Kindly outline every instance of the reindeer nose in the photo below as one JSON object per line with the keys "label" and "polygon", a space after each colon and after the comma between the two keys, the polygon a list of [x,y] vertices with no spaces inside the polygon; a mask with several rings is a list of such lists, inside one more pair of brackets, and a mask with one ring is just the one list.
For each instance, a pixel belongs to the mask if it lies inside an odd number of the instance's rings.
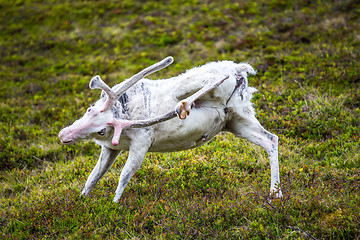
{"label": "reindeer nose", "polygon": [[65,132],[63,128],[59,133],[58,136],[61,142],[63,143],[64,142],[64,138],[63,140],[64,136],[64,132]]}
{"label": "reindeer nose", "polygon": [[66,133],[66,128],[62,129],[59,133],[58,136],[60,140],[63,144],[69,144],[73,141],[70,139],[66,139],[67,134]]}
{"label": "reindeer nose", "polygon": [[62,141],[64,130],[63,128],[59,133],[58,136],[61,141]]}

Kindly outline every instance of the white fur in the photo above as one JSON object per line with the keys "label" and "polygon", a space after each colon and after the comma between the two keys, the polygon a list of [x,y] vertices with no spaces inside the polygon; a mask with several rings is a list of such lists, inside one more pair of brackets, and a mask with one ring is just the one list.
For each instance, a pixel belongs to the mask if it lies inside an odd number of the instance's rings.
{"label": "white fur", "polygon": [[[115,160],[117,155],[123,150],[129,151],[129,157],[121,173],[119,183],[114,200],[118,201],[130,179],[140,167],[148,151],[157,152],[179,151],[200,146],[207,142],[221,131],[227,131],[263,147],[268,152],[271,168],[271,193],[275,193],[277,197],[281,197],[281,191],[275,186],[280,183],[278,159],[278,137],[265,130],[256,119],[254,110],[250,101],[252,96],[256,89],[247,86],[247,74],[255,74],[254,69],[248,64],[242,63],[238,64],[230,61],[208,63],[203,66],[194,68],[176,77],[157,81],[142,79],[127,90],[123,96],[125,100],[116,102],[113,108],[99,113],[105,100],[105,95],[80,119],[71,126],[62,130],[59,134],[60,139],[65,143],[71,143],[80,139],[95,138],[96,143],[102,146],[101,154],[97,164],[90,175],[81,194],[88,195],[98,181],[107,171]],[[175,118],[156,124],[141,128],[124,128],[121,134],[118,145],[114,146],[113,138],[113,127],[107,124],[113,117],[122,120],[134,121],[155,118],[172,110],[182,100],[186,101],[192,95],[204,89],[210,81],[223,79],[225,75],[229,75],[228,79],[212,90],[194,101],[195,105],[191,110],[190,115],[184,120]],[[233,93],[239,76],[245,80],[244,84]],[[106,132],[103,136],[98,134],[102,128]],[[111,88],[115,91],[119,86]]]}

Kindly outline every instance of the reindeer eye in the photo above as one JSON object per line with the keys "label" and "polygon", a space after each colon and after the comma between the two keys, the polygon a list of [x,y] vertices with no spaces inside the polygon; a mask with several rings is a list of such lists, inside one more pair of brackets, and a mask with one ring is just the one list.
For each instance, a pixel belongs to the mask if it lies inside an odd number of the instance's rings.
{"label": "reindeer eye", "polygon": [[88,107],[87,112],[91,112],[91,110],[93,109],[89,108]]}
{"label": "reindeer eye", "polygon": [[104,136],[106,132],[106,128],[102,129],[101,131],[97,132],[99,135]]}

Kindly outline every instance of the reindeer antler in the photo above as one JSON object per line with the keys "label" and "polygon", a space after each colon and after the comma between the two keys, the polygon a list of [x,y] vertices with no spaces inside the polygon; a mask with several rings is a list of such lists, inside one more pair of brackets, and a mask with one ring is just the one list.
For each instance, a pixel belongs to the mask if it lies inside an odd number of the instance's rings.
{"label": "reindeer antler", "polygon": [[89,86],[92,89],[102,89],[107,94],[107,98],[105,104],[104,102],[103,108],[99,111],[102,112],[106,110],[112,106],[118,98],[118,95],[114,93],[110,87],[105,83],[103,81],[100,77],[100,76],[97,75],[91,79]]}
{"label": "reindeer antler", "polygon": [[[136,128],[140,128],[148,126],[162,122],[174,118],[178,114],[181,119],[185,119],[189,114],[191,107],[195,100],[199,98],[211,90],[218,86],[227,79],[229,78],[229,75],[225,75],[222,79],[218,80],[213,78],[205,87],[186,99],[180,102],[176,107],[175,111],[171,111],[167,113],[160,116],[149,119],[143,120],[131,120],[119,119],[113,118],[106,124],[114,126],[114,134],[112,139],[112,143],[114,146],[118,145],[120,136],[123,129],[131,127]],[[92,89],[101,89],[107,94],[107,98],[104,104],[102,109],[100,111],[102,112],[110,108],[122,94],[137,82],[146,76],[168,66],[173,62],[173,58],[170,56],[151,66],[146,68],[140,72],[136,74],[129,79],[123,82],[112,89],[105,83],[101,80],[100,76],[96,76],[91,79],[89,86]]]}
{"label": "reindeer antler", "polygon": [[133,85],[143,78],[170,65],[174,61],[173,57],[170,56],[157,63],[146,68],[140,72],[136,74],[129,79],[124,81],[112,89],[105,83],[102,80],[98,75],[91,79],[89,86],[92,89],[100,89],[104,90],[107,95],[107,98],[105,102],[101,111],[102,112],[112,107],[118,98]]}
{"label": "reindeer antler", "polygon": [[167,57],[161,61],[146,68],[141,71],[133,76],[129,79],[121,83],[115,87],[113,91],[119,96],[121,95],[132,86],[140,80],[145,77],[166,67],[171,64],[174,60],[173,57],[169,56]]}
{"label": "reindeer antler", "polygon": [[189,115],[191,107],[195,101],[206,93],[217,87],[227,79],[229,78],[229,75],[225,75],[223,79],[212,79],[207,85],[197,92],[190,96],[186,99],[178,103],[175,109],[175,111],[171,111],[167,113],[153,118],[142,120],[131,120],[117,119],[113,118],[108,124],[114,126],[114,134],[112,139],[112,143],[114,146],[118,145],[119,141],[123,128],[140,128],[149,126],[172,119],[178,115],[181,119],[185,119],[187,114]]}

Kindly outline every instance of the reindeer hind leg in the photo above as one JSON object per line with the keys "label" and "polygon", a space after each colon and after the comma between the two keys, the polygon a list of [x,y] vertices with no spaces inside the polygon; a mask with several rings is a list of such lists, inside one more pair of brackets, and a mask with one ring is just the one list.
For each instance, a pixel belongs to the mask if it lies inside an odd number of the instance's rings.
{"label": "reindeer hind leg", "polygon": [[264,129],[255,117],[253,116],[246,119],[239,117],[233,119],[229,122],[227,126],[228,130],[234,134],[235,136],[243,138],[255,144],[264,148],[268,154],[270,163],[271,173],[271,184],[270,191],[271,195],[277,198],[281,198],[282,194],[280,189],[278,185],[280,184],[279,170],[278,155],[278,137]]}

